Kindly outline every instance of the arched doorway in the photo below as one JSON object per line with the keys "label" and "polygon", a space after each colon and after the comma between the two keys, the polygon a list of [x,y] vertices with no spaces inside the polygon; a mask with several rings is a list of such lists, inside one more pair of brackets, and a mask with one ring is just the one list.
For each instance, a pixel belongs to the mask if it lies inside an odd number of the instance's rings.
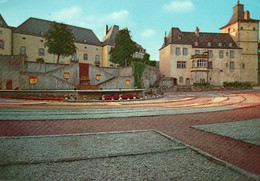
{"label": "arched doorway", "polygon": [[7,80],[6,83],[6,90],[12,90],[12,80]]}
{"label": "arched doorway", "polygon": [[186,78],[186,85],[188,85],[189,87],[190,83],[190,79],[188,78]]}
{"label": "arched doorway", "polygon": [[177,78],[174,78],[173,80],[173,84],[174,86],[177,85]]}

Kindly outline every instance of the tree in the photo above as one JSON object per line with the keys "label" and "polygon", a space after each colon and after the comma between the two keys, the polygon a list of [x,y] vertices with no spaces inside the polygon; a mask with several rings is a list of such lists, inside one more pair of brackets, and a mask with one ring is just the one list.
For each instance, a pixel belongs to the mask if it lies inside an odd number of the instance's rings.
{"label": "tree", "polygon": [[137,51],[136,44],[134,41],[133,42],[130,35],[130,31],[126,28],[125,28],[121,30],[120,30],[118,34],[116,35],[115,40],[115,47],[111,48],[110,52],[109,53],[111,56],[110,61],[114,63],[118,64],[123,67],[131,64],[133,58],[132,57],[133,53]]}
{"label": "tree", "polygon": [[48,53],[52,54],[57,55],[57,65],[59,62],[60,54],[66,57],[71,56],[75,53],[76,53],[76,47],[74,43],[74,36],[70,29],[64,24],[54,22],[50,24],[50,29],[45,33],[43,37],[45,40],[44,46],[47,47],[48,47]]}

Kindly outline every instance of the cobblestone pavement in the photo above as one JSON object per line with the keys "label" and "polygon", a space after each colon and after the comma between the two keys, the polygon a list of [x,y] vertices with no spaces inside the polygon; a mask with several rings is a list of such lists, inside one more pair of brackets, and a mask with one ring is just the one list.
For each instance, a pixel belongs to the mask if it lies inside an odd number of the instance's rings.
{"label": "cobblestone pavement", "polygon": [[[17,109],[36,110],[44,109],[47,114],[54,110],[61,110],[75,114],[79,113],[78,110],[94,110],[96,115],[102,114],[102,108],[108,111],[117,110],[115,115],[120,113],[120,111],[125,110],[124,116],[118,118],[114,117],[102,118],[88,118],[55,120],[41,120],[40,115],[31,121],[24,120],[24,121],[14,119],[0,121],[0,136],[21,136],[44,135],[84,133],[108,132],[115,131],[142,130],[154,129],[158,130],[183,142],[206,152],[218,158],[241,168],[252,173],[260,175],[260,146],[213,133],[197,129],[192,126],[233,122],[256,119],[260,119],[260,95],[259,91],[245,91],[241,92],[230,92],[192,93],[166,94],[164,98],[160,99],[142,101],[118,102],[94,102],[90,103],[72,102],[49,102],[41,101],[41,102],[17,100],[7,101],[0,101],[0,113],[8,112],[12,115]],[[137,109],[140,115],[133,115],[129,118],[129,112]],[[146,109],[146,112],[156,112],[158,114],[142,115],[142,110]],[[171,114],[159,114],[160,112],[172,110]],[[11,104],[14,101],[19,104]]]}

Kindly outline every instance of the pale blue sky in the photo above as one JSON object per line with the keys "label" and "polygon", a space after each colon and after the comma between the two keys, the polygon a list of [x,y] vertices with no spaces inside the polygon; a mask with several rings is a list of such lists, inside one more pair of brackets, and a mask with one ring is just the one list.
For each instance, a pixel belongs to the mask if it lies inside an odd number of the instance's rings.
{"label": "pale blue sky", "polygon": [[[168,33],[171,27],[178,27],[183,31],[194,31],[197,25],[201,32],[220,32],[219,28],[223,26],[230,20],[233,11],[233,7],[237,4],[237,0],[128,0],[66,0],[0,0],[0,13],[3,17],[9,26],[14,26],[16,27],[29,18],[32,17],[65,23],[86,28],[92,29],[99,39],[102,40],[105,30],[105,25],[119,25],[120,29],[127,27],[131,32],[133,40],[142,45],[147,51],[151,55],[151,59],[159,60],[159,49],[161,48],[165,31]],[[244,4],[246,10],[250,11],[251,18],[256,19],[260,19],[260,0],[240,0],[240,3]]]}

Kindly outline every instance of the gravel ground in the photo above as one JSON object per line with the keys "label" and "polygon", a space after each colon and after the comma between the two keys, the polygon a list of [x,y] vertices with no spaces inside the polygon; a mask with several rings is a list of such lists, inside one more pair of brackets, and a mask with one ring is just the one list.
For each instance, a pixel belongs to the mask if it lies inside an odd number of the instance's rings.
{"label": "gravel ground", "polygon": [[44,180],[48,181],[53,180],[154,180],[224,180],[228,181],[239,180],[243,181],[250,180],[249,178],[233,171],[225,167],[216,164],[203,157],[190,149],[184,149],[186,150],[171,151],[167,152],[132,156],[124,156],[108,158],[76,161],[71,162],[51,163],[38,164],[20,165],[13,165],[2,168],[1,175],[1,179],[30,180]]}
{"label": "gravel ground", "polygon": [[202,125],[193,126],[194,128],[224,136],[226,136],[235,139],[240,140],[253,144],[260,146],[260,119],[254,119],[252,120],[248,120],[235,122],[227,123],[214,124]]}
{"label": "gravel ground", "polygon": [[50,162],[57,161],[75,160],[105,157],[112,155],[138,154],[139,153],[155,152],[163,150],[167,150],[175,148],[177,146],[184,146],[184,145],[176,143],[157,134],[152,131],[136,131],[132,132],[113,133],[95,134],[66,135],[48,136],[26,137],[7,138],[0,138],[0,155],[1,165],[32,163]]}
{"label": "gravel ground", "polygon": [[254,180],[251,176],[232,169],[222,164],[212,158],[205,157],[176,140],[172,140],[157,132],[151,130],[149,131],[140,131],[90,134],[55,136],[20,137],[12,138],[1,138],[0,147],[1,152],[0,179],[3,180],[106,180],[244,180]]}

